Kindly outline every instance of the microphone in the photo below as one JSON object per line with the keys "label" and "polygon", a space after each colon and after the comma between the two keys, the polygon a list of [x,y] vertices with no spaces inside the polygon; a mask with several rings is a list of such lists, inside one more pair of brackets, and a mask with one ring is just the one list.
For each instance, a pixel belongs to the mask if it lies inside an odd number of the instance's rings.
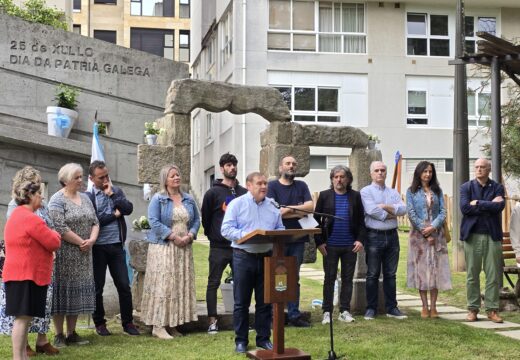
{"label": "microphone", "polygon": [[269,199],[271,203],[275,208],[279,209],[281,208],[280,204],[275,201],[274,199],[270,198]]}

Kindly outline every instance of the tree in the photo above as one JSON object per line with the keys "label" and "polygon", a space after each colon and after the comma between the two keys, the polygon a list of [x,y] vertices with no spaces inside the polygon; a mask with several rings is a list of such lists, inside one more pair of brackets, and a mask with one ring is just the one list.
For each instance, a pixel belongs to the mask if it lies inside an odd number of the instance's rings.
{"label": "tree", "polygon": [[55,8],[47,7],[45,0],[27,0],[24,4],[24,6],[18,6],[11,0],[0,0],[0,9],[3,8],[4,13],[21,18],[30,22],[48,25],[58,29],[68,30],[68,26],[66,20],[64,12],[60,11]]}

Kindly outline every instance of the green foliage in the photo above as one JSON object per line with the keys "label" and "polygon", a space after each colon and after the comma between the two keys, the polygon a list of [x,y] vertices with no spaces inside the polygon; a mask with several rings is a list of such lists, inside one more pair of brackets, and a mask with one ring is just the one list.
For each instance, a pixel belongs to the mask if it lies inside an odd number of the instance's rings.
{"label": "green foliage", "polygon": [[520,177],[520,87],[515,84],[508,87],[508,96],[510,99],[508,103],[503,105],[501,110],[502,116],[502,166],[505,173],[516,177]]}
{"label": "green foliage", "polygon": [[3,8],[5,13],[9,15],[18,17],[30,22],[49,25],[57,29],[61,29],[67,31],[68,27],[64,13],[55,8],[47,7],[45,0],[27,0],[24,4],[24,6],[18,6],[11,0],[0,0],[0,8]]}
{"label": "green foliage", "polygon": [[102,123],[98,123],[98,134],[102,135],[106,135],[107,133],[107,126],[106,124],[101,122]]}
{"label": "green foliage", "polygon": [[73,110],[76,108],[78,103],[76,99],[79,93],[79,90],[73,87],[63,84],[59,84],[56,89],[55,95],[55,99],[57,106]]}

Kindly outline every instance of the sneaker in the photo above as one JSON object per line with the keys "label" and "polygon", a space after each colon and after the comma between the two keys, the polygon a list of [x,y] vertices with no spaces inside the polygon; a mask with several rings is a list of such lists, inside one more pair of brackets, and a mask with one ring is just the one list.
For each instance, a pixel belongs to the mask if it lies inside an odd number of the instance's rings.
{"label": "sneaker", "polygon": [[323,315],[322,323],[323,325],[331,323],[330,322],[330,312],[324,312]]}
{"label": "sneaker", "polygon": [[64,335],[62,334],[57,334],[54,338],[54,347],[59,348],[63,348],[67,346],[66,339]]}
{"label": "sneaker", "polygon": [[374,320],[376,316],[376,314],[375,310],[371,309],[367,309],[365,313],[364,318],[366,320]]}
{"label": "sneaker", "polygon": [[354,322],[355,320],[352,316],[348,311],[344,311],[342,312],[341,312],[338,318],[339,321],[346,322]]}
{"label": "sneaker", "polygon": [[403,314],[397,307],[387,312],[387,317],[389,317],[399,319],[406,319],[407,317],[407,315]]}
{"label": "sneaker", "polygon": [[110,331],[107,329],[106,324],[102,324],[98,326],[96,326],[96,333],[101,336],[108,336],[112,335]]}
{"label": "sneaker", "polygon": [[295,327],[299,327],[306,328],[311,326],[310,323],[305,320],[300,316],[292,319],[289,319],[289,324]]}
{"label": "sneaker", "polygon": [[137,328],[132,322],[123,325],[123,330],[126,334],[134,336],[136,336],[140,335],[140,333]]}
{"label": "sneaker", "polygon": [[209,335],[210,334],[217,334],[218,332],[217,320],[216,320],[210,324],[207,331]]}
{"label": "sneaker", "polygon": [[83,338],[76,333],[76,331],[72,331],[74,332],[66,338],[66,344],[69,345],[86,345],[90,343],[89,341]]}

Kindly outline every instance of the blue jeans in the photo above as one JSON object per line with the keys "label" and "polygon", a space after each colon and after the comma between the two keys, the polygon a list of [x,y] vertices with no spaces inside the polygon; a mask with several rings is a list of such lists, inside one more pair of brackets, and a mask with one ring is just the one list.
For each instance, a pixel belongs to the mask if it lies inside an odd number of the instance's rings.
{"label": "blue jeans", "polygon": [[288,244],[285,246],[284,253],[285,256],[295,256],[297,259],[297,267],[296,271],[297,287],[297,300],[294,302],[287,302],[288,316],[289,319],[295,319],[301,316],[299,309],[300,289],[299,276],[301,264],[303,263],[304,247],[305,243],[303,242]]}
{"label": "blue jeans", "polygon": [[233,278],[234,301],[233,322],[235,333],[235,343],[248,345],[249,317],[249,308],[253,291],[255,292],[255,319],[256,343],[262,343],[270,339],[270,333],[272,313],[272,305],[264,303],[264,258],[267,254],[251,254],[239,249],[233,249]]}
{"label": "blue jeans", "polygon": [[366,290],[367,302],[367,309],[371,309],[377,311],[378,305],[378,287],[381,268],[383,272],[383,288],[385,299],[385,305],[387,312],[397,307],[396,292],[396,273],[398,264],[400,248],[397,230],[379,231],[368,229],[368,238],[365,245],[367,268]]}

